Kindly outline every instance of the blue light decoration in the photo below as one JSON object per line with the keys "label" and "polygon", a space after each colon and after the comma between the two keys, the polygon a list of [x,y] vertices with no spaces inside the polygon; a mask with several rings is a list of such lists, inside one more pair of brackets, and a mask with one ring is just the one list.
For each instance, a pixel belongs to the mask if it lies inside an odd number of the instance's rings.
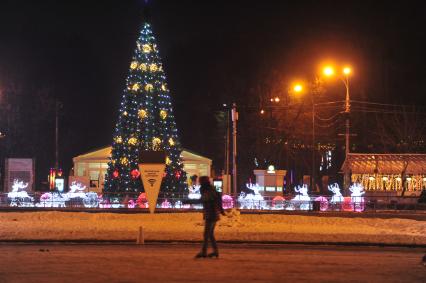
{"label": "blue light decoration", "polygon": [[136,42],[136,46],[123,92],[119,110],[119,114],[114,133],[112,145],[112,149],[105,180],[104,193],[122,193],[143,192],[143,185],[140,179],[135,177],[138,166],[139,151],[161,150],[166,152],[166,167],[160,193],[168,197],[176,197],[177,193],[183,192],[186,186],[186,177],[180,157],[182,150],[177,131],[170,94],[157,45],[149,23],[143,23],[139,37]]}

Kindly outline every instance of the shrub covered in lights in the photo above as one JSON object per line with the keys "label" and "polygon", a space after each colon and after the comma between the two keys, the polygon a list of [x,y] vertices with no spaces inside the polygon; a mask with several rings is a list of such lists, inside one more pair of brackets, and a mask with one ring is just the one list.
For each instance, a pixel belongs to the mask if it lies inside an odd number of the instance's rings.
{"label": "shrub covered in lights", "polygon": [[166,78],[161,61],[155,39],[149,24],[145,22],[136,43],[137,47],[134,52],[121,101],[118,120],[116,124],[112,145],[112,151],[105,180],[104,193],[112,193],[143,192],[143,187],[138,169],[138,157],[140,151],[149,150],[162,150],[166,152],[166,168],[160,192],[167,196],[172,196],[177,192],[184,192],[186,178],[180,158],[181,146],[178,137],[169,90],[166,82]]}

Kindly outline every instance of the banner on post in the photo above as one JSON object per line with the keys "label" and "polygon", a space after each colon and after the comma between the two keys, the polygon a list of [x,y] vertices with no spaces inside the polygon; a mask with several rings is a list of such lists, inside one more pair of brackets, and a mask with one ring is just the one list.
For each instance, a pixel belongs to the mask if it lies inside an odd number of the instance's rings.
{"label": "banner on post", "polygon": [[165,167],[165,152],[161,151],[145,151],[140,154],[139,159],[139,168],[140,174],[146,195],[148,202],[150,213],[154,213],[164,173]]}

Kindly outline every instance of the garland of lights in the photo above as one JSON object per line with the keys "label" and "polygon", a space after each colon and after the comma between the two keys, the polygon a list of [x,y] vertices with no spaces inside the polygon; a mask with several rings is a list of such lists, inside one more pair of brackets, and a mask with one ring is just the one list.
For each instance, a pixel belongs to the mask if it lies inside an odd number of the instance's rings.
{"label": "garland of lights", "polygon": [[[403,191],[403,181],[400,174],[352,174],[351,177],[352,182],[362,184],[365,189],[371,191]],[[408,176],[405,179],[407,191],[421,191],[426,185],[426,177],[422,175],[414,175]]]}

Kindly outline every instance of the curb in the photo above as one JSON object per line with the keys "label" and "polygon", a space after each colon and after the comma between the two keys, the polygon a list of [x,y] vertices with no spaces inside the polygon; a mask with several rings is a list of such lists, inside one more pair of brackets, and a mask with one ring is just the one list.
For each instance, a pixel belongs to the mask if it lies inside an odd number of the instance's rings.
{"label": "curb", "polygon": [[[426,248],[426,244],[400,244],[384,243],[352,242],[308,242],[286,241],[216,241],[220,244],[247,245],[294,245],[317,246],[335,246],[358,247],[385,247],[412,248]],[[102,244],[119,245],[129,245],[131,244],[138,245],[135,240],[99,240],[95,239],[73,240],[60,240],[40,239],[34,240],[28,239],[26,240],[0,240],[0,246],[3,244],[52,244],[56,243],[61,244],[89,244],[98,245]],[[145,240],[146,244],[197,244],[201,244],[203,241],[181,240]]]}

